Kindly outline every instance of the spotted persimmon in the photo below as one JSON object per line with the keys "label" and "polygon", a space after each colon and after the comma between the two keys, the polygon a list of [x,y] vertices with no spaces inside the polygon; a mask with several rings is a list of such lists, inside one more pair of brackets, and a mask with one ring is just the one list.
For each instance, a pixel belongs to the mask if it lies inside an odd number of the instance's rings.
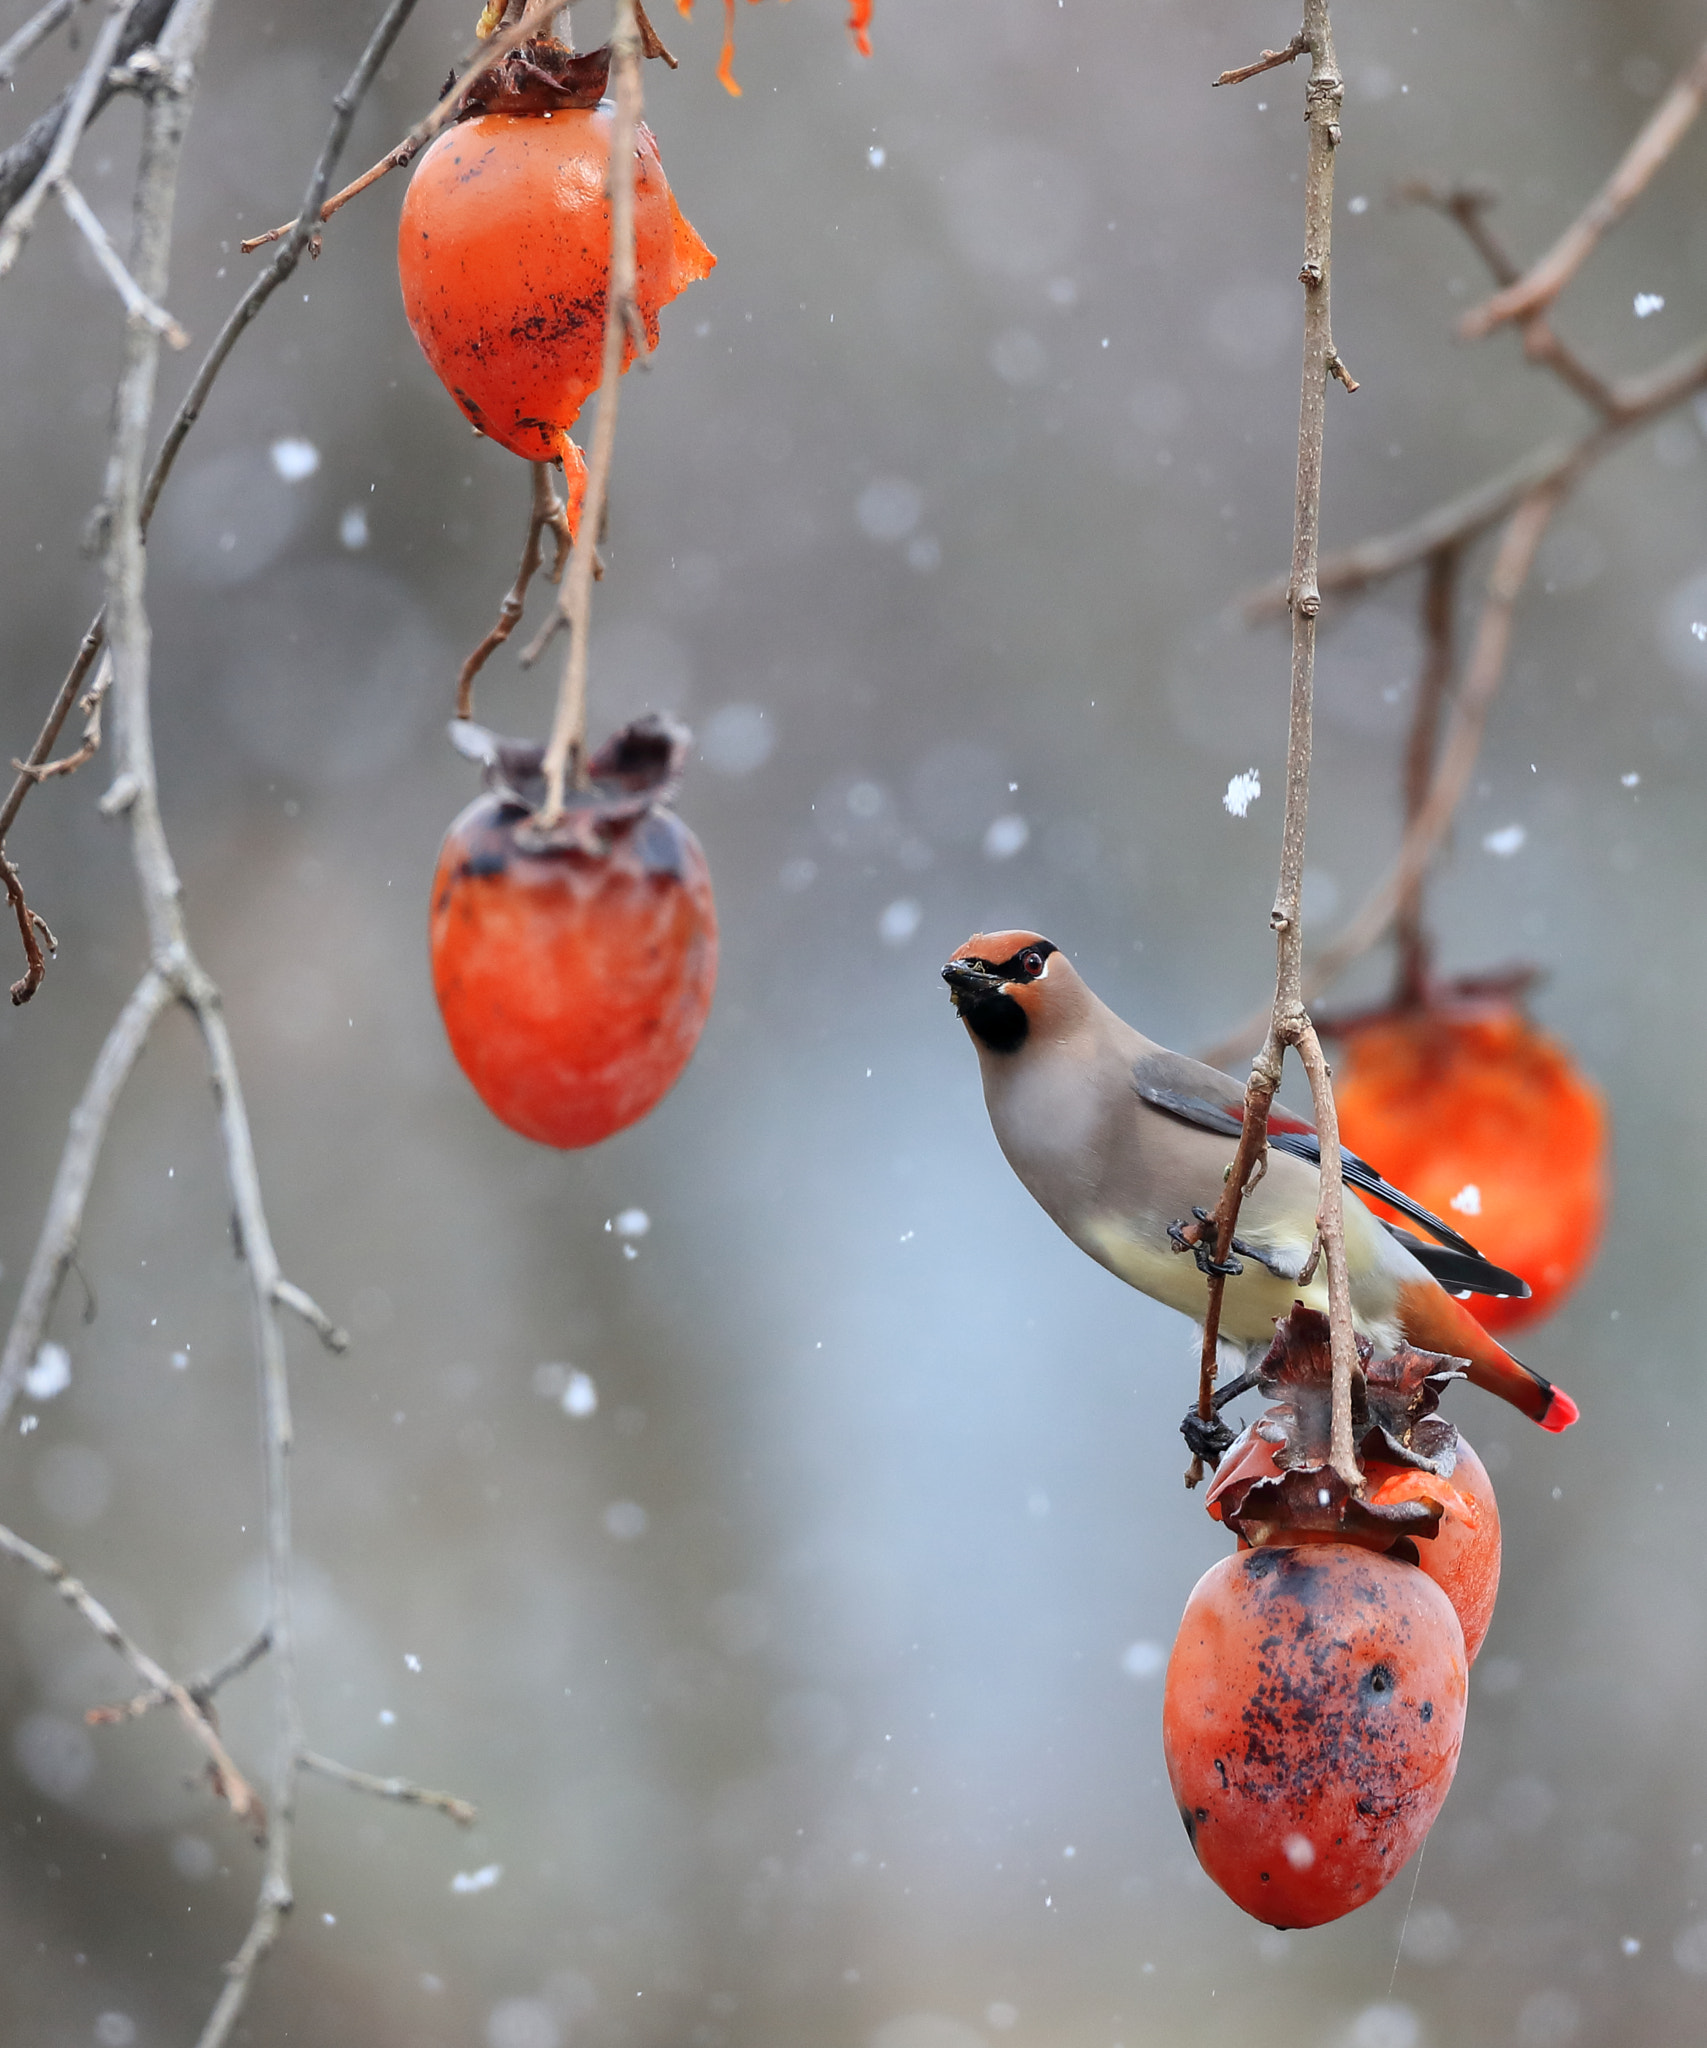
{"label": "spotted persimmon", "polygon": [[1234,1903],[1271,1926],[1300,1929],[1334,1920],[1375,1898],[1420,1845],[1451,1786],[1462,1738],[1468,1690],[1463,1633],[1445,1592],[1415,1566],[1350,1545],[1254,1548],[1220,1560],[1190,1595],[1168,1666],[1164,1696],[1164,1745],[1170,1784],[1199,1863]]}
{"label": "spotted persimmon", "polygon": [[1457,1224],[1488,1258],[1524,1277],[1532,1291],[1529,1299],[1470,1296],[1463,1305],[1489,1330],[1512,1329],[1549,1313],[1587,1270],[1602,1234],[1608,1198],[1608,1127],[1603,1098],[1556,1040],[1530,1023],[1513,1003],[1505,1000],[1453,1003],[1363,1020],[1345,1029],[1335,1085],[1342,1140],[1422,1204]]}
{"label": "spotted persimmon", "polygon": [[[612,104],[577,105],[560,103],[537,110],[480,112],[451,126],[423,153],[411,177],[399,224],[399,270],[406,315],[426,358],[462,411],[481,432],[528,460],[563,460],[572,527],[584,492],[585,463],[569,428],[600,380],[611,255],[610,205],[606,190],[613,118]],[[675,204],[651,132],[642,124],[635,145],[636,307],[649,345],[657,345],[661,307],[712,269],[716,259]],[[498,108],[531,105],[528,88],[494,96]],[[529,78],[538,78],[542,49],[535,44]],[[625,339],[624,369],[636,355],[632,334]]]}
{"label": "spotted persimmon", "polygon": [[715,985],[718,938],[710,876],[700,842],[663,802],[678,781],[687,735],[651,717],[619,734],[590,762],[590,788],[570,793],[564,821],[548,829],[535,824],[541,748],[497,740],[477,727],[452,727],[461,747],[486,759],[490,788],[454,821],[441,849],[433,886],[429,936],[433,984],[452,1052],[488,1109],[509,1127],[541,1143],[568,1148],[594,1144],[648,1114],[683,1072],[703,1029]]}

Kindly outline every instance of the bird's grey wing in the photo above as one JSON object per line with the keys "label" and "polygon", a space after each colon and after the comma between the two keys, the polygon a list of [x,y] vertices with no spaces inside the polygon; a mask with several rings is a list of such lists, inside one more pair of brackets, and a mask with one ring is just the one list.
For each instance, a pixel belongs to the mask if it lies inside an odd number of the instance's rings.
{"label": "bird's grey wing", "polygon": [[[1140,1098],[1163,1113],[1222,1135],[1237,1138],[1243,1128],[1244,1090],[1233,1078],[1183,1055],[1160,1051],[1146,1054],[1132,1064],[1132,1085]],[[1485,1262],[1476,1247],[1444,1221],[1390,1183],[1375,1168],[1355,1154],[1342,1149],[1342,1178],[1350,1185],[1385,1202],[1419,1224],[1454,1253],[1481,1266],[1503,1283],[1516,1279]],[[1274,1148],[1320,1166],[1320,1142],[1312,1125],[1290,1113],[1271,1106],[1267,1137]],[[1492,1286],[1482,1291],[1499,1292],[1503,1288]]]}

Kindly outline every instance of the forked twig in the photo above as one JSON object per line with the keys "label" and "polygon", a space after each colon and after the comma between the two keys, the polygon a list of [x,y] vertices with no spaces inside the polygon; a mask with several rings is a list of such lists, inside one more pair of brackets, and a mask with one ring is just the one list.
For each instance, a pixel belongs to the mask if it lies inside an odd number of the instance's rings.
{"label": "forked twig", "polygon": [[58,1560],[0,1524],[0,1550],[38,1574],[163,1700],[172,1704],[189,1732],[208,1756],[214,1788],[240,1820],[258,1812],[257,1798],[223,1745],[207,1711],[180,1681],[176,1680],[121,1629],[108,1610]]}
{"label": "forked twig", "polygon": [[465,661],[459,674],[455,716],[462,720],[472,716],[474,679],[493,653],[509,639],[524,613],[527,591],[542,564],[544,537],[548,530],[555,539],[554,561],[547,573],[552,584],[560,584],[572,545],[565,502],[557,493],[550,463],[531,462],[532,480],[528,530],[515,581],[505,597],[493,627]]}

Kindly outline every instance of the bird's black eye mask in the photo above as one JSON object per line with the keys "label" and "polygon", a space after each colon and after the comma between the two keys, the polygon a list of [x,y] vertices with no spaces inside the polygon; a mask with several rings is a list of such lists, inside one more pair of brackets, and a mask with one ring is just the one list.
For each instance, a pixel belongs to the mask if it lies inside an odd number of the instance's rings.
{"label": "bird's black eye mask", "polygon": [[950,962],[943,970],[943,979],[949,984],[957,1012],[976,1037],[994,1052],[1016,1052],[1029,1034],[1029,1020],[1022,1006],[1004,991],[1004,985],[1034,981],[1043,974],[1047,958],[1058,949],[1047,940],[1037,940],[999,964],[977,959]]}

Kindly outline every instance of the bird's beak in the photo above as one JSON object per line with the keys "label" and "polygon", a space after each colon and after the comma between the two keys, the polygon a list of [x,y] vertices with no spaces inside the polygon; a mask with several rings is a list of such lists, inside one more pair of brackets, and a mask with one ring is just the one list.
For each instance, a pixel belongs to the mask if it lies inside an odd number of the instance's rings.
{"label": "bird's beak", "polygon": [[957,1010],[962,1008],[967,1001],[998,992],[1004,985],[1001,976],[965,961],[955,960],[948,963],[942,968],[942,977],[949,987]]}

